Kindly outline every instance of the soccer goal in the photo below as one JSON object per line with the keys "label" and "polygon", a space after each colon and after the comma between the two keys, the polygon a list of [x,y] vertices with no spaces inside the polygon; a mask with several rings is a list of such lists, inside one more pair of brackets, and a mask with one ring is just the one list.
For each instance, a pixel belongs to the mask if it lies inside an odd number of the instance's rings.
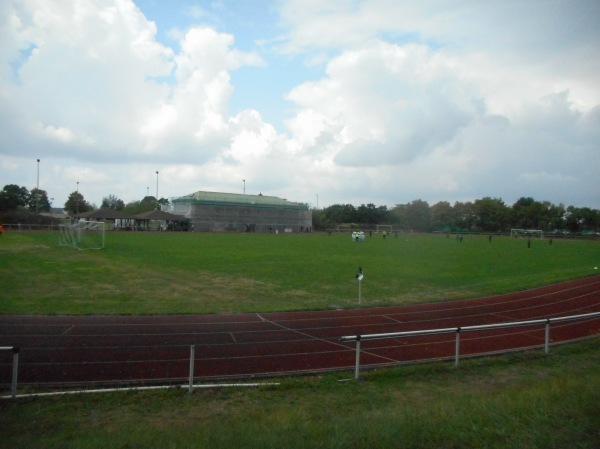
{"label": "soccer goal", "polygon": [[391,233],[393,229],[393,225],[385,225],[377,224],[376,227],[376,232],[385,231],[389,234],[390,233]]}
{"label": "soccer goal", "polygon": [[76,221],[74,222],[66,222],[59,225],[60,232],[59,245],[81,250],[96,249],[103,249],[105,246],[105,223],[93,221]]}
{"label": "soccer goal", "polygon": [[542,239],[543,237],[543,231],[541,230],[529,229],[511,229],[511,237],[532,237],[536,237]]}

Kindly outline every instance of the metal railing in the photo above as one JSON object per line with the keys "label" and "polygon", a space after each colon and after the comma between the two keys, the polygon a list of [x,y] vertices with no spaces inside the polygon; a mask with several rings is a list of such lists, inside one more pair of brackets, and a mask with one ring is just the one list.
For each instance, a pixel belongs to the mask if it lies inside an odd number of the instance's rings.
{"label": "metal railing", "polygon": [[8,347],[0,347],[0,351],[4,350],[8,350],[13,352],[12,378],[11,385],[11,394],[14,399],[16,396],[17,388],[18,366],[18,361],[20,349],[19,347],[10,346]]}
{"label": "metal railing", "polygon": [[405,337],[413,337],[429,335],[435,335],[455,333],[455,366],[458,367],[460,356],[460,336],[462,332],[491,330],[495,329],[543,325],[545,326],[545,338],[544,345],[545,353],[549,354],[550,338],[550,324],[555,323],[591,319],[600,317],[600,312],[593,312],[595,313],[582,314],[563,317],[550,318],[522,321],[509,322],[492,324],[433,329],[414,331],[344,336],[340,337],[340,342],[356,342],[355,379],[358,380],[360,373],[360,364],[361,342],[364,341],[396,338]]}
{"label": "metal railing", "polygon": [[20,232],[33,231],[60,231],[60,223],[58,222],[50,224],[22,223],[3,223],[4,230],[7,231],[7,230]]}
{"label": "metal railing", "polygon": [[[194,385],[194,367],[196,359],[195,354],[195,345],[190,345],[188,384],[179,386],[187,389],[189,394],[193,393],[195,389],[199,388],[252,387],[279,385],[279,383],[269,382],[249,382],[204,384]],[[32,393],[19,395],[19,397],[39,397],[46,396],[85,393],[112,392],[119,391],[149,390],[167,388],[173,388],[172,384],[163,385],[131,387],[111,388],[81,390],[69,391],[60,391],[40,393]],[[17,396],[17,387],[18,363],[20,348],[12,346],[0,347],[0,351],[5,350],[13,352],[12,378],[11,389],[11,396],[14,400]],[[2,396],[1,399],[8,398],[8,396]]]}

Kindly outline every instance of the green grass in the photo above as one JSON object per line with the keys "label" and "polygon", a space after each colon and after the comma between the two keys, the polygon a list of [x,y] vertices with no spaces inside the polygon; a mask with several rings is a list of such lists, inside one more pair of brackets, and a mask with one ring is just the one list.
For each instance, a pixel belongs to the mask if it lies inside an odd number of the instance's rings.
{"label": "green grass", "polygon": [[104,448],[266,448],[368,448],[372,449],[387,448],[499,448],[597,448],[600,441],[600,350],[598,338],[553,349],[549,357],[538,351],[489,358],[465,360],[457,370],[451,363],[406,366],[365,373],[360,383],[350,380],[351,373],[328,374],[324,376],[280,379],[280,385],[253,389],[227,389],[197,390],[190,396],[185,389],[119,393],[87,394],[70,396],[7,400],[0,407],[0,446],[10,448]]}
{"label": "green grass", "polygon": [[361,243],[352,242],[347,234],[215,234],[193,233],[107,233],[105,250],[78,251],[58,246],[58,234],[5,232],[0,238],[0,314],[135,314],[214,313],[342,308],[357,307],[358,285],[354,275],[360,265],[365,272],[361,293],[363,307],[449,300],[507,292],[595,274],[594,266],[600,265],[600,241],[588,241],[534,240],[530,249],[525,240],[496,237],[490,244],[486,236],[469,236],[461,243],[444,235],[399,234],[397,238],[376,236]]}

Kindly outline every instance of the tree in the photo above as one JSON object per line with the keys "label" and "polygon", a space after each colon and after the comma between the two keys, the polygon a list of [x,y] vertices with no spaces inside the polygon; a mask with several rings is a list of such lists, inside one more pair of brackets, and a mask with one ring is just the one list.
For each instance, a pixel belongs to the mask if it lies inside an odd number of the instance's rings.
{"label": "tree", "polygon": [[322,217],[324,218],[324,225],[330,226],[338,224],[347,223],[352,223],[356,221],[356,210],[353,205],[349,204],[342,205],[336,204],[323,209]]}
{"label": "tree", "polygon": [[388,222],[388,215],[387,206],[376,207],[373,203],[370,203],[366,205],[362,204],[357,210],[356,208],[355,218],[353,221],[363,224],[383,224]]}
{"label": "tree", "polygon": [[14,184],[8,184],[10,185],[5,185],[3,189],[0,193],[0,211],[4,212],[9,211],[15,210],[20,207],[25,207],[28,203],[30,196],[28,189],[24,187],[20,187]]}
{"label": "tree", "polygon": [[567,207],[566,220],[566,227],[572,232],[587,231],[585,232],[597,231],[600,224],[600,213],[596,210],[592,210],[588,207],[578,208],[571,206]]}
{"label": "tree", "polygon": [[41,212],[49,212],[51,207],[46,191],[39,189],[35,188],[31,190],[28,201],[28,207],[30,211],[38,213]]}
{"label": "tree", "polygon": [[120,211],[124,209],[125,205],[123,201],[116,196],[112,194],[107,195],[109,196],[103,198],[101,207]]}
{"label": "tree", "polygon": [[93,210],[93,206],[86,202],[82,194],[76,191],[70,194],[67,201],[64,206],[65,209],[69,214],[74,215]]}
{"label": "tree", "polygon": [[323,222],[323,211],[318,209],[313,209],[312,212],[312,219],[313,229],[316,230],[322,230],[326,228],[326,227]]}
{"label": "tree", "polygon": [[473,202],[455,202],[453,207],[455,212],[457,230],[466,231],[471,230],[474,226],[476,218],[473,208]]}
{"label": "tree", "polygon": [[441,201],[431,206],[430,210],[431,224],[433,230],[449,232],[455,227],[456,217],[455,211],[452,207],[449,202],[445,201]]}
{"label": "tree", "polygon": [[140,201],[133,201],[127,204],[124,209],[125,212],[130,215],[134,215],[142,213],[151,211],[157,208],[157,205],[161,203],[158,202],[154,196],[146,196]]}
{"label": "tree", "polygon": [[513,226],[517,228],[530,229],[539,229],[543,226],[545,221],[544,218],[546,214],[546,208],[543,203],[536,201],[530,197],[522,197],[512,206],[512,217],[511,221]]}
{"label": "tree", "polygon": [[473,211],[475,218],[475,224],[478,229],[484,231],[502,231],[507,226],[510,210],[501,199],[486,197],[485,198],[477,200],[473,203]]}
{"label": "tree", "polygon": [[565,215],[566,211],[563,204],[555,205],[545,200],[544,205],[545,211],[544,218],[544,222],[542,225],[542,229],[551,231],[565,229]]}
{"label": "tree", "polygon": [[429,204],[425,201],[419,199],[407,204],[398,204],[392,209],[392,213],[397,219],[401,227],[408,229],[423,232],[431,231],[431,221]]}

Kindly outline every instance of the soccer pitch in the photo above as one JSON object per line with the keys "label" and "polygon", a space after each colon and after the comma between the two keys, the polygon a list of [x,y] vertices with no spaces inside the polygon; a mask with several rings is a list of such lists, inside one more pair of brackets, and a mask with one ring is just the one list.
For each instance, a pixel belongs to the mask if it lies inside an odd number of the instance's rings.
{"label": "soccer pitch", "polygon": [[58,246],[59,234],[50,232],[7,232],[0,239],[0,314],[167,314],[224,313],[343,308],[359,307],[357,272],[359,265],[364,270],[364,278],[361,283],[361,307],[381,306],[461,299],[524,289],[599,273],[593,268],[600,265],[600,241],[534,239],[530,240],[496,236],[490,241],[487,236],[465,236],[461,241],[454,235],[392,233],[384,239],[381,234],[367,235],[364,242],[352,241],[350,234],[233,234],[149,232],[107,232],[106,247],[101,250],[80,251]]}

